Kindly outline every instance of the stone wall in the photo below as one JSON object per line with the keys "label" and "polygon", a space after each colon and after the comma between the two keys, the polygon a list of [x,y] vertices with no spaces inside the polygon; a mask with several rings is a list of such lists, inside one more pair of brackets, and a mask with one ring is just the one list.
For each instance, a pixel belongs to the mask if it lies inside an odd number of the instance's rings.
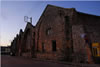
{"label": "stone wall", "polygon": [[99,42],[100,44],[100,34],[99,36],[100,32],[100,17],[99,16],[89,15],[90,14],[77,13],[78,19],[78,23],[76,24],[80,23],[83,24],[85,29],[85,33],[87,34],[90,39],[92,43],[95,42]]}
{"label": "stone wall", "polygon": [[[88,59],[86,55],[86,50],[85,46],[87,45],[84,40],[84,37],[83,37],[85,33],[84,32],[83,26],[81,25],[73,25],[72,28],[72,33],[73,43],[73,47],[74,55],[76,55],[76,58],[75,58],[77,62],[82,62],[80,61],[86,62],[87,59],[88,61]],[[79,55],[79,56],[78,57],[78,55]]]}
{"label": "stone wall", "polygon": [[[21,35],[21,39],[20,40],[20,35],[16,37],[14,41],[16,49],[18,49],[17,51],[20,55],[20,53],[24,56],[34,57],[46,59],[58,60],[62,60],[60,59],[65,56],[68,60],[70,56],[72,58],[74,62],[83,62],[92,61],[91,55],[92,56],[90,47],[93,42],[100,42],[100,23],[100,17],[98,16],[90,15],[78,12],[73,8],[63,8],[50,5],[48,5],[44,11],[35,27],[30,23],[27,23],[27,24],[23,33],[23,35]],[[89,40],[89,43],[86,43],[85,39],[84,41],[84,35],[88,35],[87,36]],[[56,46],[55,50],[53,50],[54,46],[51,45],[56,44]],[[19,38],[19,42],[18,40]]]}
{"label": "stone wall", "polygon": [[[71,44],[67,42],[66,36],[69,36],[64,32],[66,32],[65,23],[66,23],[65,20],[65,16],[72,16],[72,11],[71,13],[72,9],[65,9],[53,6],[49,6],[49,8],[47,5],[47,7],[40,19],[36,26],[36,45],[37,45],[36,47],[39,53],[40,52],[43,52],[43,55],[42,53],[39,55],[40,54],[36,54],[40,56],[38,56],[36,57],[40,57],[41,54],[43,58],[43,56],[46,57],[46,53],[47,54],[51,55],[49,56],[48,57],[49,60],[51,56],[52,59],[52,57],[56,58],[58,57],[58,52],[60,55],[59,51],[60,53],[62,49],[63,51],[63,47],[66,47]],[[56,42],[56,50],[57,48],[56,52],[53,52],[52,49],[52,40],[55,40]],[[42,47],[42,43],[44,43],[45,54],[42,50],[43,49]],[[47,34],[47,31],[49,28],[50,30],[49,34]],[[53,56],[54,53],[57,54],[57,56]],[[69,17],[68,19],[70,19]]]}
{"label": "stone wall", "polygon": [[21,52],[22,56],[23,56],[33,57],[34,55],[34,51],[35,45],[34,41],[35,43],[35,30],[34,25],[33,27],[31,23],[27,23],[26,28],[25,28],[22,40]]}

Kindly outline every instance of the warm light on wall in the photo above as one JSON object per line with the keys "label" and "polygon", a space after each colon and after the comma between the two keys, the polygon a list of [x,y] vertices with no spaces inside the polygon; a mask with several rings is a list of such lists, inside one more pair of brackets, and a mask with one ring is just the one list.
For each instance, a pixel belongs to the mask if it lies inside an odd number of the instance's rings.
{"label": "warm light on wall", "polygon": [[97,56],[96,57],[98,56],[99,58],[100,54],[100,43],[92,43],[92,52],[93,56]]}

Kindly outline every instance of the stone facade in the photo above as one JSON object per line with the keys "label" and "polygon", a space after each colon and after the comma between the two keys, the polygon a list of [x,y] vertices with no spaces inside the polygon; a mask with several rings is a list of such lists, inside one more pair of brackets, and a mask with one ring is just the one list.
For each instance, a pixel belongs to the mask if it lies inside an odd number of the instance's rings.
{"label": "stone facade", "polygon": [[[77,62],[82,62],[87,63],[85,62],[93,63],[93,60],[91,50],[91,44],[94,42],[100,42],[100,26],[99,28],[100,22],[100,16],[89,15],[84,13],[78,12],[73,8],[63,8],[50,5],[48,5],[43,13],[35,27],[30,23],[27,23],[26,27],[23,33],[19,33],[19,36],[17,36],[14,40],[13,42],[17,42],[17,55],[22,56],[31,57],[35,57],[43,59],[58,60],[63,60]],[[18,41],[16,41],[16,38],[17,38]],[[87,40],[85,39],[86,37],[87,39]],[[13,43],[12,44],[13,46]]]}
{"label": "stone facade", "polygon": [[33,27],[31,23],[27,23],[26,27],[22,36],[22,42],[21,47],[21,51],[20,51],[22,56],[33,57],[34,53],[35,41],[35,29],[34,25]]}

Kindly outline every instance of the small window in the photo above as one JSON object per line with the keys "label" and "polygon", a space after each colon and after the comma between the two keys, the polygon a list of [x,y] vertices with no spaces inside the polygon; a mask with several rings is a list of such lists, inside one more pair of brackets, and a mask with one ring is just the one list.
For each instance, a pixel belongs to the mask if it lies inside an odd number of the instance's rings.
{"label": "small window", "polygon": [[45,52],[45,47],[44,49],[45,44],[43,42],[42,45],[42,52]]}
{"label": "small window", "polygon": [[50,35],[51,31],[51,28],[48,28],[46,31],[46,35]]}
{"label": "small window", "polygon": [[56,40],[53,40],[52,43],[52,51],[56,51]]}

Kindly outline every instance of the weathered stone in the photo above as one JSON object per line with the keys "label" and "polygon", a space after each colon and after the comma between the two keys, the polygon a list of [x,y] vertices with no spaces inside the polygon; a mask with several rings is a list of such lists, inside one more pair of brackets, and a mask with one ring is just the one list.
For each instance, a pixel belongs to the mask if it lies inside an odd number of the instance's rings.
{"label": "weathered stone", "polygon": [[[77,63],[82,62],[87,63],[85,62],[93,63],[93,60],[91,50],[91,46],[93,42],[100,42],[100,23],[100,16],[96,16],[83,13],[79,12],[78,12],[73,8],[63,8],[50,5],[48,5],[43,13],[35,27],[30,23],[27,23],[25,30],[24,30],[23,34],[19,34],[19,36],[17,37],[15,37],[19,39],[19,41],[18,41],[14,39],[14,41],[17,46],[17,52],[23,56],[35,57],[45,59],[59,60],[63,60],[64,57],[64,60],[68,61],[79,62]],[[85,40],[85,37],[88,38],[88,41]]]}

